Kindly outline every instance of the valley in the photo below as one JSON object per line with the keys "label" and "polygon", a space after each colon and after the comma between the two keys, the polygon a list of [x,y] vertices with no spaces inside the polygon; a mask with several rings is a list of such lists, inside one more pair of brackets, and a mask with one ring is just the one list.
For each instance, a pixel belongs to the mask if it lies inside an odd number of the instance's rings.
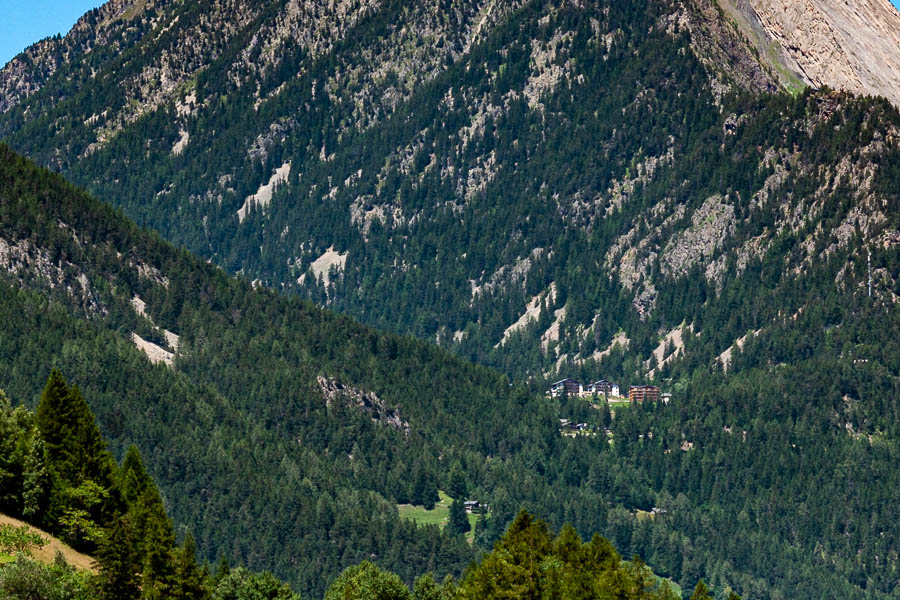
{"label": "valley", "polygon": [[[553,561],[568,575],[532,574],[564,597],[593,597],[553,585],[584,580],[567,561],[585,551],[597,558],[592,582],[620,577],[642,588],[635,597],[668,597],[657,576],[698,597],[891,599],[900,562],[900,522],[895,501],[900,453],[900,116],[892,67],[900,55],[894,30],[900,16],[883,0],[848,7],[824,0],[785,5],[754,0],[527,1],[327,2],[319,1],[115,0],[85,15],[68,36],[39,41],[0,71],[0,385],[14,402],[33,410],[53,368],[84,393],[115,462],[137,447],[179,541],[192,532],[198,563],[270,572],[305,598],[322,598],[372,578],[418,598],[495,597],[490,578],[524,557]],[[484,517],[458,512],[467,499],[490,507]]]}

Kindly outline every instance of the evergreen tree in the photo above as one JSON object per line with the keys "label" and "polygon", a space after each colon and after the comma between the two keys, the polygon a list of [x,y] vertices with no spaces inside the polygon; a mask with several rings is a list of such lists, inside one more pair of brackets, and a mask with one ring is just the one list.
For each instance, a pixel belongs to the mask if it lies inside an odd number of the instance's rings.
{"label": "evergreen tree", "polygon": [[101,543],[97,553],[97,560],[99,569],[98,588],[98,597],[102,600],[131,600],[140,597],[140,562],[137,554],[135,541],[128,517],[120,517],[113,522],[112,527],[105,540]]}
{"label": "evergreen tree", "polygon": [[431,573],[427,573],[416,578],[413,587],[413,596],[414,600],[443,600],[442,590],[441,585],[436,582]]}
{"label": "evergreen tree", "polygon": [[714,599],[705,583],[701,579],[696,585],[690,597],[690,600],[714,600]]}
{"label": "evergreen tree", "polygon": [[22,497],[22,515],[27,521],[36,523],[41,521],[41,515],[46,514],[52,482],[51,475],[46,465],[46,452],[44,442],[38,430],[34,428],[25,460],[24,465]]}
{"label": "evergreen tree", "polygon": [[325,596],[325,600],[412,600],[412,596],[402,581],[396,574],[384,571],[368,561],[364,561],[359,564],[345,569],[329,588]]}
{"label": "evergreen tree", "polygon": [[449,520],[445,530],[451,535],[463,535],[469,531],[471,527],[464,505],[464,502],[460,500],[454,500],[451,504],[449,511]]}
{"label": "evergreen tree", "polygon": [[446,492],[453,498],[459,500],[465,500],[468,494],[466,478],[465,474],[460,463],[456,461],[451,469],[448,486]]}
{"label": "evergreen tree", "polygon": [[113,514],[114,500],[112,495],[114,464],[91,411],[77,387],[68,387],[60,371],[54,369],[47,380],[36,411],[36,422],[45,446],[48,459],[48,470],[52,481],[48,510],[41,521],[51,529],[63,519],[69,520],[70,542],[76,545],[90,542],[95,536],[89,533]]}
{"label": "evergreen tree", "polygon": [[192,535],[187,533],[181,548],[175,551],[175,566],[174,579],[169,598],[176,600],[207,600],[211,597],[208,585],[208,574],[196,564],[196,545]]}
{"label": "evergreen tree", "polygon": [[16,448],[19,437],[19,430],[13,419],[13,412],[9,401],[4,392],[0,389],[0,510],[14,514],[18,513],[17,507],[21,488],[21,474],[16,455]]}

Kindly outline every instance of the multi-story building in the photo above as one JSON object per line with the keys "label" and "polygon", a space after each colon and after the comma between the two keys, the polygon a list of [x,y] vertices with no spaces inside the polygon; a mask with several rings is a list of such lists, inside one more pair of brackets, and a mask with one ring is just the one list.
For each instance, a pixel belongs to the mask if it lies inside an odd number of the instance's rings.
{"label": "multi-story building", "polygon": [[639,385],[629,387],[629,399],[631,403],[649,401],[654,402],[659,400],[660,388],[650,385]]}
{"label": "multi-story building", "polygon": [[570,378],[567,378],[554,383],[550,387],[550,395],[555,398],[560,397],[564,394],[568,396],[579,396],[582,392],[582,384]]}
{"label": "multi-story building", "polygon": [[605,380],[600,380],[593,383],[590,387],[592,393],[599,395],[605,395],[613,397],[617,397],[620,396],[620,389],[619,385]]}

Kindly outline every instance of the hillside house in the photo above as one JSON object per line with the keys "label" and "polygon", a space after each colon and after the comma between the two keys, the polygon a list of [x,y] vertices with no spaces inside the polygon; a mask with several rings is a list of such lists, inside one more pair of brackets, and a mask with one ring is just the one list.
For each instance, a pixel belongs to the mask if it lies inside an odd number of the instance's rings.
{"label": "hillside house", "polygon": [[482,513],[486,513],[489,505],[483,504],[476,500],[470,500],[464,502],[464,506],[467,513],[477,514]]}
{"label": "hillside house", "polygon": [[589,386],[591,393],[600,396],[604,395],[612,397],[616,397],[620,396],[620,385],[604,380],[599,380]]}
{"label": "hillside house", "polygon": [[556,398],[562,397],[563,395],[572,396],[580,396],[582,393],[582,384],[570,378],[567,378],[554,383],[550,387],[550,393],[551,397]]}
{"label": "hillside house", "polygon": [[660,392],[660,388],[650,385],[639,385],[629,387],[629,399],[631,403],[637,402],[641,403],[645,401],[655,402],[659,400]]}

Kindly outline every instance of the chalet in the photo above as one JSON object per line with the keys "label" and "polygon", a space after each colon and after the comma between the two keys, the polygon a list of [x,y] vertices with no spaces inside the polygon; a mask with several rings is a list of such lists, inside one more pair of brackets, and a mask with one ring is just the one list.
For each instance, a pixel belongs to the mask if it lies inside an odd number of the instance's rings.
{"label": "chalet", "polygon": [[482,504],[476,500],[470,500],[464,502],[464,506],[467,513],[471,513],[476,514],[484,512],[487,512],[488,507],[486,504]]}
{"label": "chalet", "polygon": [[645,401],[655,402],[659,400],[660,390],[658,387],[649,385],[639,385],[629,387],[629,399],[631,403],[637,402],[641,403]]}
{"label": "chalet", "polygon": [[567,378],[554,383],[550,387],[550,395],[554,398],[562,397],[563,395],[570,396],[579,396],[582,392],[582,384],[570,378]]}
{"label": "chalet", "polygon": [[591,392],[595,394],[616,397],[620,396],[620,389],[619,385],[605,380],[599,380],[590,385]]}

